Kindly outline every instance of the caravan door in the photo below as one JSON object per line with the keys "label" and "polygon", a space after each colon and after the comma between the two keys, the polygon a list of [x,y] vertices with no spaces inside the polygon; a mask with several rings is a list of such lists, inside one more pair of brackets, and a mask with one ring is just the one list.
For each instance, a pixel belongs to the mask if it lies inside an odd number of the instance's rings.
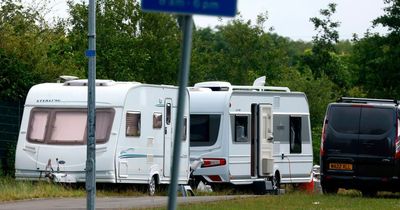
{"label": "caravan door", "polygon": [[265,176],[269,176],[273,174],[273,168],[274,164],[273,157],[273,123],[272,106],[269,104],[260,104],[258,112],[259,113],[258,118],[258,129],[259,133],[258,134],[259,138],[258,157],[259,157],[258,162],[258,175],[261,177]]}
{"label": "caravan door", "polygon": [[173,146],[172,123],[172,109],[173,111],[172,103],[172,99],[168,98],[166,99],[165,100],[165,112],[164,117],[165,115],[164,124],[164,168],[164,175],[165,177],[169,177],[171,172],[172,150]]}

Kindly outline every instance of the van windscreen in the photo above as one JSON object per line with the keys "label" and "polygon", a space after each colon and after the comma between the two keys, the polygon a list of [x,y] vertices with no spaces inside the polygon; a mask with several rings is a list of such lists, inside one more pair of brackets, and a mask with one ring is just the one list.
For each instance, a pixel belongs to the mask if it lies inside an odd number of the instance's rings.
{"label": "van windscreen", "polygon": [[329,111],[329,123],[333,128],[336,131],[341,133],[350,134],[357,134],[359,130],[360,107],[342,106],[332,106]]}
{"label": "van windscreen", "polygon": [[385,133],[393,128],[394,124],[395,116],[394,110],[391,108],[379,108],[373,107],[375,108],[362,108],[361,115],[360,134],[380,135]]}

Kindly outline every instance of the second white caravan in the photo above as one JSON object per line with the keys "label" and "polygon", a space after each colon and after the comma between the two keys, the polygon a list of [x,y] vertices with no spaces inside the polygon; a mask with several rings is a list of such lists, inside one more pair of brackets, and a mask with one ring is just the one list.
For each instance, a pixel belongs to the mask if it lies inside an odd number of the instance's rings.
{"label": "second white caravan", "polygon": [[[171,175],[172,155],[175,119],[177,108],[177,99],[178,87],[163,85],[151,85],[134,82],[116,82],[108,80],[96,80],[96,182],[111,183],[124,183],[145,184],[149,185],[149,193],[153,194],[158,184],[169,184]],[[31,88],[27,97],[16,151],[15,174],[16,179],[40,180],[49,177],[59,182],[85,182],[87,119],[87,80],[74,80],[63,83],[49,83],[36,85]],[[185,121],[184,133],[182,137],[181,164],[178,180],[179,184],[188,184],[190,172],[189,163],[189,126],[185,126],[189,121],[188,95],[184,111]]]}
{"label": "second white caravan", "polygon": [[[223,183],[242,184],[251,184],[264,179],[262,172],[266,170],[273,174],[273,188],[279,188],[280,183],[306,183],[311,182],[313,161],[310,117],[307,99],[304,93],[298,92],[291,92],[287,87],[267,87],[262,85],[250,86],[234,86],[227,82],[201,82],[190,88],[191,142],[190,149],[191,161],[203,160],[203,164],[194,173],[195,178],[213,184]],[[271,152],[272,160],[262,157]],[[263,122],[270,123],[264,127]]]}

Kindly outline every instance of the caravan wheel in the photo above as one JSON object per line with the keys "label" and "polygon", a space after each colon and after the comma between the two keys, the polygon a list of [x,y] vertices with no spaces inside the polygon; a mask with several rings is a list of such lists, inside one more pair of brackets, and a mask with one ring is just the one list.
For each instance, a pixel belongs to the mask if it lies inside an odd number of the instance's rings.
{"label": "caravan wheel", "polygon": [[154,196],[154,195],[156,191],[156,180],[154,176],[153,175],[148,185],[148,192],[150,196]]}
{"label": "caravan wheel", "polygon": [[273,176],[272,180],[273,190],[279,191],[280,187],[280,178],[279,173],[277,173]]}

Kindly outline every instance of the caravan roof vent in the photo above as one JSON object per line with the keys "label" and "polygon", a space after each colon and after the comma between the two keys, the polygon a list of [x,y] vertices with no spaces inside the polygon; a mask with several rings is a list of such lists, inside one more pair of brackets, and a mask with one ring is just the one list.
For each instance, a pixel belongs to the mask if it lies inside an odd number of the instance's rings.
{"label": "caravan roof vent", "polygon": [[286,92],[291,92],[289,88],[288,87],[284,87],[268,86],[232,86],[232,89],[238,91],[269,91]]}
{"label": "caravan roof vent", "polygon": [[61,75],[60,77],[59,75],[59,81],[57,82],[64,82],[68,81],[80,79],[78,77],[74,76],[65,75]]}
{"label": "caravan roof vent", "polygon": [[213,91],[229,91],[231,87],[231,84],[228,82],[212,81],[210,82],[205,82],[197,83],[193,86],[196,88],[209,88]]}
{"label": "caravan roof vent", "polygon": [[[71,81],[67,81],[63,84],[66,86],[87,86],[88,84],[88,80],[73,80]],[[111,80],[96,80],[95,84],[97,85],[95,86],[110,86],[115,85],[115,81]]]}

